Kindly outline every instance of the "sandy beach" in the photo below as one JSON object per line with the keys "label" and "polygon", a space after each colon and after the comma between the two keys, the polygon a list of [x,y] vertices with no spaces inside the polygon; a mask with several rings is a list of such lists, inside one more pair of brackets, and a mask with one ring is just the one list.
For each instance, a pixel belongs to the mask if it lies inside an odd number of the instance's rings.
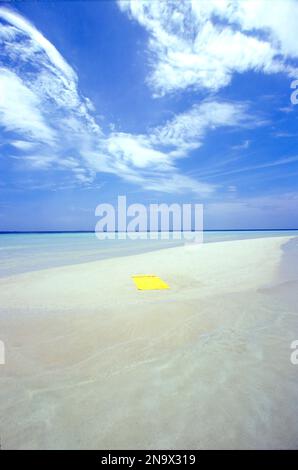
{"label": "sandy beach", "polygon": [[[132,449],[143,448],[172,449],[255,449],[298,448],[298,367],[290,363],[290,343],[298,337],[298,275],[294,267],[297,259],[284,248],[289,246],[297,256],[297,238],[277,237],[193,245],[189,245],[141,254],[31,272],[0,279],[0,337],[6,347],[6,364],[0,367],[0,430],[2,449]],[[138,291],[130,277],[135,274],[157,274],[169,284],[170,289],[162,291]]]}

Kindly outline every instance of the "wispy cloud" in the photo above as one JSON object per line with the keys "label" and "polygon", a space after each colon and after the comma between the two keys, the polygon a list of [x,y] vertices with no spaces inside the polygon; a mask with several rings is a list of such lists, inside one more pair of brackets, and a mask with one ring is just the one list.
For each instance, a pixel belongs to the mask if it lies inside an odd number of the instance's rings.
{"label": "wispy cloud", "polygon": [[13,72],[5,68],[0,68],[0,117],[2,126],[8,131],[14,131],[21,134],[29,139],[31,139],[46,143],[53,144],[55,139],[55,132],[46,123],[45,119],[40,109],[42,104],[38,96]]}
{"label": "wispy cloud", "polygon": [[246,150],[250,147],[251,141],[247,139],[248,140],[243,141],[241,144],[235,145],[231,148],[236,151]]}
{"label": "wispy cloud", "polygon": [[[73,70],[68,64],[57,50],[31,23],[16,12],[5,8],[1,8],[0,13],[1,18],[7,21],[10,25],[3,28],[5,38],[13,39],[23,34],[26,35],[26,44],[30,47],[25,51],[22,44],[18,43],[6,43],[5,46],[11,55],[26,52],[26,58],[30,59],[43,53],[47,56],[48,60],[43,62],[47,66],[51,65],[56,68],[51,71],[55,72],[58,71],[71,83],[77,79],[76,75]],[[40,61],[45,59],[44,57],[40,57]],[[62,78],[60,74],[58,78]]]}
{"label": "wispy cloud", "polygon": [[[175,190],[182,191],[188,190],[205,194],[211,192],[216,188],[212,185],[199,182],[189,176],[179,174],[175,165],[177,160],[189,156],[191,152],[202,146],[206,133],[215,130],[220,127],[240,128],[255,127],[263,123],[263,121],[251,116],[247,105],[240,103],[221,102],[206,100],[199,105],[195,105],[183,113],[178,114],[163,125],[149,130],[146,134],[138,135],[123,133],[112,133],[105,141],[108,153],[116,157],[114,161],[115,168],[126,174],[126,179],[133,181],[140,181],[144,188],[152,190],[161,190],[170,192]],[[138,173],[134,172],[137,167]]]}
{"label": "wispy cloud", "polygon": [[34,26],[15,11],[5,8],[0,8],[0,40],[1,44],[0,61],[0,123],[4,130],[14,133],[15,137],[11,139],[11,145],[23,153],[23,161],[38,168],[65,167],[65,152],[73,163],[71,170],[74,178],[78,181],[91,181],[93,174],[92,170],[84,162],[84,150],[93,149],[95,145],[102,136],[101,130],[90,113],[90,101],[79,93],[77,76],[72,68],[56,49]]}
{"label": "wispy cloud", "polygon": [[145,189],[161,191],[191,191],[201,194],[209,194],[216,188],[211,185],[180,173],[177,163],[180,158],[185,158],[202,145],[206,133],[220,127],[235,128],[260,125],[261,121],[251,115],[248,105],[244,103],[219,102],[215,99],[210,99],[194,105],[165,123],[140,134],[117,132],[104,133],[94,118],[94,105],[79,92],[78,75],[52,44],[29,22],[14,11],[6,8],[0,8],[0,39],[1,43],[0,64],[0,124],[6,132],[14,133],[9,142],[14,150],[11,155],[16,161],[20,160],[30,166],[41,169],[59,168],[71,173],[73,178],[78,184],[87,185],[92,183],[97,173],[110,173]]}
{"label": "wispy cloud", "polygon": [[208,177],[214,177],[218,178],[219,177],[242,173],[251,172],[262,169],[264,169],[297,163],[298,161],[298,156],[290,156],[281,158],[271,161],[263,163],[253,165],[245,166],[226,171],[214,172],[210,172],[204,175]]}
{"label": "wispy cloud", "polygon": [[[191,150],[200,146],[208,130],[214,130],[220,127],[255,127],[263,123],[263,120],[258,120],[256,116],[251,115],[247,105],[243,103],[220,102],[213,99],[204,101],[200,104],[193,105],[191,109],[177,116],[163,126],[155,130],[154,135],[155,140],[166,145],[171,145],[176,146],[177,150]],[[181,156],[184,154],[181,151]]]}
{"label": "wispy cloud", "polygon": [[147,80],[154,92],[154,97],[190,87],[197,90],[202,88],[215,91],[229,84],[234,73],[241,73],[251,70],[260,71],[267,74],[282,72],[292,76],[298,75],[297,70],[290,60],[298,57],[298,32],[295,19],[298,15],[298,4],[294,0],[270,1],[270,14],[267,0],[212,0],[208,1],[184,0],[177,2],[149,2],[145,0],[118,0],[119,7],[147,30],[149,35],[148,46],[150,53],[151,72]]}
{"label": "wispy cloud", "polygon": [[237,198],[229,200],[215,200],[209,203],[204,206],[204,213],[205,227],[209,229],[215,229],[222,228],[231,230],[232,228],[241,229],[259,229],[260,227],[268,229],[279,229],[294,228],[298,227],[297,205],[298,201],[298,192],[286,192],[282,194],[279,192],[273,192],[269,194],[249,196],[245,197],[237,195]]}

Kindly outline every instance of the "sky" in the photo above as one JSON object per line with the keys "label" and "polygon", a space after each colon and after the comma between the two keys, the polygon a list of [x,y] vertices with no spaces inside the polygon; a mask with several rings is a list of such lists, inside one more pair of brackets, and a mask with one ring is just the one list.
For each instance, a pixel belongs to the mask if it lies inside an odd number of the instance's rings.
{"label": "sky", "polygon": [[52,1],[0,2],[0,231],[21,230],[93,230],[96,224],[95,209],[99,203],[117,204],[117,195],[126,195],[128,203],[199,203],[204,205],[204,229],[298,228],[298,169],[297,126],[298,106],[291,101],[298,72],[298,0],[195,0],[165,1],[122,0],[116,1]]}

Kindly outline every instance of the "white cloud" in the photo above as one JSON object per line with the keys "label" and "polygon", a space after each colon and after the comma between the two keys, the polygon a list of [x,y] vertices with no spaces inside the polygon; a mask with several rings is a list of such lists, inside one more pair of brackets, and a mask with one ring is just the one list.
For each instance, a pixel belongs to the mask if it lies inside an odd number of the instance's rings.
{"label": "white cloud", "polygon": [[241,103],[223,102],[219,102],[215,100],[207,100],[199,104],[193,105],[191,109],[183,113],[176,115],[173,120],[169,121],[164,126],[157,128],[154,132],[153,139],[163,145],[171,145],[187,150],[197,148],[202,145],[202,141],[207,131],[214,130],[219,127],[247,127],[251,126],[255,127],[263,122],[251,116],[245,104]]}
{"label": "white cloud", "polygon": [[135,135],[124,133],[112,133],[108,138],[106,143],[108,152],[112,155],[116,156],[118,161],[139,168],[145,168],[149,166],[154,167],[158,166],[161,169],[168,169],[170,163],[167,154],[153,148],[150,141],[150,136],[139,135]]}
{"label": "white cloud", "polygon": [[4,68],[0,68],[0,121],[2,125],[6,130],[19,132],[29,138],[35,139],[39,141],[53,142],[54,138],[54,132],[46,123],[39,108],[41,104],[38,98],[24,83],[16,74]]}
{"label": "white cloud", "polygon": [[283,72],[292,76],[297,75],[297,69],[286,59],[298,57],[298,31],[296,23],[298,12],[298,4],[294,0],[272,1],[269,8],[267,0],[219,0],[199,1],[182,0],[178,2],[164,1],[160,2],[118,0],[119,8],[142,25],[149,33],[148,47],[151,53],[151,63],[152,69],[148,81],[157,96],[189,87],[197,89],[204,88],[214,91],[226,86],[231,80],[234,73],[242,73],[249,70],[261,71],[265,73]]}
{"label": "white cloud", "polygon": [[205,134],[220,127],[228,127],[235,128],[239,127],[256,126],[263,121],[251,117],[245,104],[225,102],[221,102],[206,100],[199,105],[195,105],[185,112],[177,115],[162,126],[152,129],[145,135],[136,135],[124,133],[111,133],[102,144],[106,149],[106,153],[115,157],[110,162],[115,171],[124,175],[127,180],[137,182],[147,189],[155,190],[159,188],[165,191],[176,190],[187,190],[205,194],[211,192],[216,188],[212,185],[204,184],[186,176],[179,175],[176,166],[176,160],[189,156],[190,152],[202,146]]}
{"label": "white cloud", "polygon": [[145,189],[164,192],[173,193],[193,192],[198,194],[201,196],[207,196],[214,192],[216,187],[213,185],[201,182],[187,176],[176,173],[172,173],[172,174],[161,176],[158,180],[155,178],[150,179],[150,176],[147,176],[144,182]]}
{"label": "white cloud", "polygon": [[89,181],[94,172],[87,165],[85,159],[85,152],[92,151],[97,147],[99,139],[104,135],[92,115],[92,103],[79,93],[76,73],[52,44],[30,23],[14,11],[0,7],[0,72],[0,125],[7,131],[16,133],[16,137],[11,140],[11,145],[19,151],[24,151],[23,161],[34,167],[45,168],[65,167],[64,156],[66,152],[80,164],[84,161],[84,177],[72,167],[71,170],[75,179],[80,182]]}
{"label": "white cloud", "polygon": [[[22,32],[28,36],[32,41],[31,45],[35,53],[38,53],[38,50],[44,51],[49,59],[49,63],[62,73],[70,82],[77,79],[76,74],[53,45],[27,20],[16,12],[5,8],[1,7],[0,12],[0,17],[5,20],[15,28],[10,28],[10,32],[18,33]],[[7,26],[4,31],[8,31]],[[23,49],[22,47],[22,52],[26,52]]]}
{"label": "white cloud", "polygon": [[[90,185],[98,172],[112,173],[127,181],[153,191],[191,191],[205,195],[215,190],[214,186],[180,174],[178,167],[178,161],[203,145],[206,133],[221,127],[235,128],[260,125],[262,121],[251,115],[246,104],[225,102],[210,99],[194,105],[164,124],[139,134],[112,131],[105,135],[92,114],[95,109],[93,103],[79,93],[77,75],[68,63],[51,43],[30,23],[14,11],[0,7],[0,16],[7,24],[0,23],[0,65],[3,57],[0,79],[0,124],[5,130],[16,134],[11,140],[11,144],[21,155],[12,155],[15,159],[39,169],[59,168],[72,174],[74,180],[83,185]],[[170,45],[174,63],[168,62],[170,69],[175,62],[181,69],[177,70],[178,87],[192,76],[182,68],[197,68],[200,60],[191,52],[189,56],[184,52],[194,32],[181,28],[190,14],[185,4],[181,10],[164,2],[148,2],[145,7],[141,2],[133,2],[134,14],[154,32],[153,47],[159,40]],[[209,38],[212,31],[214,41],[208,41],[209,48],[216,56],[216,30],[204,12],[207,17],[204,34]],[[230,67],[238,56],[238,45],[230,58]],[[169,11],[173,14],[172,23],[166,31]],[[231,34],[227,29],[221,34]],[[197,42],[202,39],[196,34]],[[178,63],[176,53],[180,57]],[[7,62],[11,64],[8,70]]]}
{"label": "white cloud", "polygon": [[31,165],[33,168],[38,169],[49,169],[52,165],[55,159],[56,158],[52,157],[43,155],[34,154],[36,155],[27,155],[21,158],[19,157],[14,156],[13,158],[22,160],[22,162],[25,162]]}
{"label": "white cloud", "polygon": [[14,140],[16,141],[11,141],[10,144],[14,147],[21,150],[30,150],[34,148],[35,147],[35,143],[29,141],[19,140]]}
{"label": "white cloud", "polygon": [[261,30],[268,33],[270,42],[277,51],[286,56],[297,58],[298,56],[297,44],[298,40],[297,20],[298,12],[298,4],[296,0],[270,1],[270,6],[268,0],[244,0],[236,2],[235,0],[232,2],[227,2],[228,7],[226,11],[222,16],[226,16],[231,22],[238,22],[243,30],[252,32],[256,30]]}

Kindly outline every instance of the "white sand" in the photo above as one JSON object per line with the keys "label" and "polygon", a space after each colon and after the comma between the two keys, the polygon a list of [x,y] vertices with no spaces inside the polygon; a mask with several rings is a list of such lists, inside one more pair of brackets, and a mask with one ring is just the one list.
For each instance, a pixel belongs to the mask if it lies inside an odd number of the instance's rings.
{"label": "white sand", "polygon": [[[298,368],[290,363],[290,342],[298,338],[298,314],[294,303],[288,305],[280,287],[279,270],[282,253],[281,246],[290,238],[279,237],[180,247],[138,255],[28,273],[0,280],[1,313],[0,318],[0,337],[6,345],[6,366],[0,366],[0,434],[3,448],[115,448],[129,449],[142,448],[296,448],[298,441]],[[172,289],[161,291],[137,291],[131,278],[132,274],[157,274],[169,284]]]}

